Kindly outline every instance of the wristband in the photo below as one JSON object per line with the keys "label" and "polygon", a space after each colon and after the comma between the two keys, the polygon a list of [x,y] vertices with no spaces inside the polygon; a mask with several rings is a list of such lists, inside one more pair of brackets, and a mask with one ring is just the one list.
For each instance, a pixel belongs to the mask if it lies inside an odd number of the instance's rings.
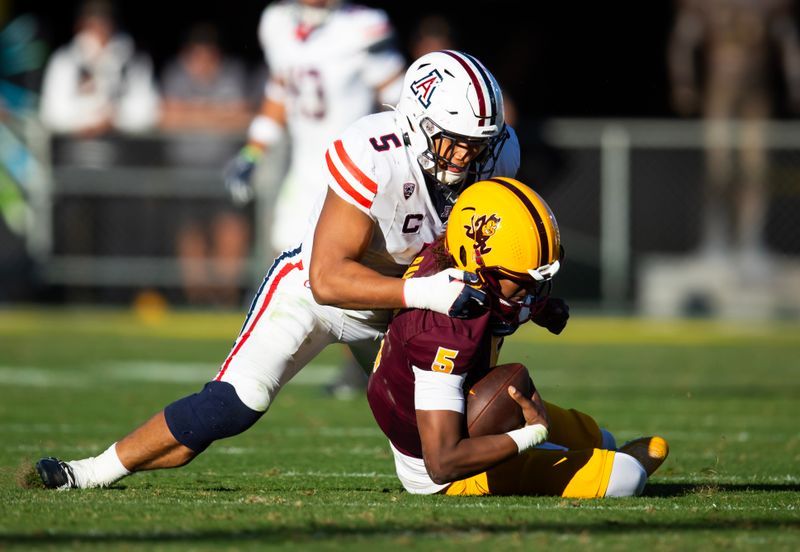
{"label": "wristband", "polygon": [[247,143],[240,151],[240,156],[249,162],[255,164],[259,162],[264,153],[264,150],[258,146],[250,143]]}
{"label": "wristband", "polygon": [[548,435],[548,431],[543,424],[528,425],[522,428],[505,433],[514,440],[518,448],[518,452],[521,453],[539,444],[547,439]]}
{"label": "wristband", "polygon": [[283,134],[283,127],[273,119],[264,115],[258,115],[251,123],[248,130],[248,139],[255,142],[268,146],[277,142]]}
{"label": "wristband", "polygon": [[420,294],[424,288],[424,284],[420,284],[421,280],[419,279],[413,279],[412,278],[404,280],[403,293],[403,300],[404,308],[426,308],[419,299]]}

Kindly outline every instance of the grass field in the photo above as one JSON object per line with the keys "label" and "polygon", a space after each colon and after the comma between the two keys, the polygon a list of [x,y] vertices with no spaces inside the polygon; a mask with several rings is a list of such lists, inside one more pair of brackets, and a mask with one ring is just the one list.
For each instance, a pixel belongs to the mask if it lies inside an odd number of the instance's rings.
{"label": "grass field", "polygon": [[658,432],[669,440],[672,453],[640,498],[583,501],[524,497],[464,498],[410,496],[401,490],[385,440],[374,424],[364,398],[341,402],[323,396],[322,385],[334,372],[339,352],[330,349],[284,390],[268,414],[247,433],[216,444],[185,469],[137,474],[109,489],[61,492],[21,486],[21,473],[43,454],[70,459],[96,454],[170,401],[196,390],[215,373],[242,321],[241,314],[174,313],[141,318],[128,311],[0,311],[0,550],[37,549],[153,550],[346,549],[482,550],[539,549],[687,550],[800,549],[800,324],[740,326],[697,322],[671,323],[575,316],[560,338],[529,327],[508,341],[502,359],[524,361],[547,400],[588,411],[621,440]]}

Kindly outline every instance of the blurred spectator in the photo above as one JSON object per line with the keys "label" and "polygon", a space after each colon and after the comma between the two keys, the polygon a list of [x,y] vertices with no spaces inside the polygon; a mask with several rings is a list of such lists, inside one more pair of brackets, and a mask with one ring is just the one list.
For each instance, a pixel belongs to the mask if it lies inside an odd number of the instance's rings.
{"label": "blurred spectator", "polygon": [[[668,50],[674,110],[684,117],[698,113],[706,120],[706,180],[704,194],[705,209],[699,250],[705,255],[724,256],[731,252],[738,253],[747,266],[762,266],[766,258],[764,235],[768,199],[767,186],[767,152],[765,148],[765,122],[774,113],[776,91],[772,89],[771,46],[779,47],[791,107],[796,110],[800,105],[800,51],[791,0],[677,0],[677,15]],[[695,61],[699,59],[703,61],[699,68]]]}
{"label": "blurred spectator", "polygon": [[[252,115],[247,103],[247,77],[244,65],[238,60],[226,57],[221,50],[216,27],[207,23],[200,23],[191,28],[177,57],[168,62],[162,76],[162,105],[161,128],[170,132],[168,152],[170,162],[179,166],[216,167],[235,152],[235,142],[222,134],[244,131]],[[185,201],[178,210],[180,221],[176,243],[186,297],[189,302],[230,306],[239,305],[240,281],[250,245],[250,223],[244,213],[213,201],[204,206],[195,202]]]}
{"label": "blurred spectator", "polygon": [[247,75],[244,65],[241,61],[224,56],[220,47],[217,29],[211,23],[201,23],[192,27],[177,58],[168,63],[161,77],[163,99],[161,125],[164,130],[198,130],[216,132],[223,131],[243,131],[252,118],[252,114],[247,105]]}
{"label": "blurred spectator", "polygon": [[411,59],[417,59],[430,52],[454,48],[458,41],[455,31],[447,18],[443,16],[435,14],[431,14],[422,17],[417,23],[410,34],[409,45],[409,50]]}
{"label": "blurred spectator", "polygon": [[45,71],[41,102],[41,115],[43,123],[54,132],[68,133],[84,137],[98,136],[113,130],[128,132],[144,131],[156,125],[159,101],[153,77],[151,60],[144,54],[136,51],[133,40],[129,36],[117,31],[111,5],[103,0],[89,0],[80,6],[73,41],[57,50],[48,61]]}

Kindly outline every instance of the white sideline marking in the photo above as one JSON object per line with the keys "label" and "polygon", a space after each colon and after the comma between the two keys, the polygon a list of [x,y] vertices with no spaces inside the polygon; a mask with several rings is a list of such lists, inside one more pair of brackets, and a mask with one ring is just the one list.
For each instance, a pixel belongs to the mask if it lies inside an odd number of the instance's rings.
{"label": "white sideline marking", "polygon": [[[200,383],[206,382],[213,378],[220,369],[220,365],[201,363],[173,363],[172,362],[116,362],[110,364],[110,374],[116,379],[131,381],[147,381],[151,382]],[[315,364],[306,367],[291,380],[290,385],[322,385],[332,380],[338,371],[338,367],[331,365]]]}
{"label": "white sideline marking", "polygon": [[270,430],[288,436],[303,436],[314,435],[328,437],[385,437],[380,429],[376,427],[353,427],[349,428],[329,427],[324,427],[317,429],[313,429],[301,427],[274,427]]}
{"label": "white sideline marking", "polygon": [[60,424],[36,423],[12,423],[0,423],[0,430],[4,431],[13,432],[28,433],[32,432],[39,433],[59,433],[86,432],[90,430],[102,430],[115,429],[115,426],[108,424],[70,424],[66,423]]}
{"label": "white sideline marking", "polygon": [[32,387],[59,387],[82,388],[88,387],[92,382],[93,378],[84,373],[76,374],[67,370],[56,370],[25,366],[10,367],[4,366],[0,366],[0,384],[18,385]]}
{"label": "white sideline marking", "polygon": [[[211,363],[137,362],[110,362],[76,370],[65,368],[43,368],[28,366],[0,366],[0,384],[5,384],[32,387],[56,387],[87,388],[104,381],[122,381],[160,383],[194,383],[201,384],[212,379],[219,370],[219,366]],[[305,367],[288,385],[313,386],[323,385],[333,380],[338,372],[339,367],[333,365],[316,364]]]}

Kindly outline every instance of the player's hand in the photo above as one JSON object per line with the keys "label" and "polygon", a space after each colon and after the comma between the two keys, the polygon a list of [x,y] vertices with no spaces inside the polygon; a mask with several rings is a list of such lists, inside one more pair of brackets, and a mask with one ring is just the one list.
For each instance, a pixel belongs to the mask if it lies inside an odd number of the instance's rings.
{"label": "player's hand", "polygon": [[241,206],[245,205],[251,202],[255,195],[255,191],[253,183],[253,173],[257,164],[261,157],[263,152],[257,147],[252,145],[245,145],[240,151],[225,167],[223,175],[225,186],[234,204]]}
{"label": "player's hand", "polygon": [[569,318],[569,307],[563,299],[549,296],[531,317],[531,320],[538,325],[547,329],[552,333],[558,335],[565,327]]}
{"label": "player's hand", "polygon": [[472,286],[478,283],[478,277],[472,273],[453,268],[449,268],[431,276],[406,279],[404,286],[404,300],[407,308],[421,308],[458,318],[466,318],[477,312],[486,302],[486,293]]}
{"label": "player's hand", "polygon": [[535,390],[531,398],[525,396],[513,386],[509,386],[508,392],[512,399],[520,405],[527,425],[541,424],[549,430],[550,421],[546,407],[537,389]]}

